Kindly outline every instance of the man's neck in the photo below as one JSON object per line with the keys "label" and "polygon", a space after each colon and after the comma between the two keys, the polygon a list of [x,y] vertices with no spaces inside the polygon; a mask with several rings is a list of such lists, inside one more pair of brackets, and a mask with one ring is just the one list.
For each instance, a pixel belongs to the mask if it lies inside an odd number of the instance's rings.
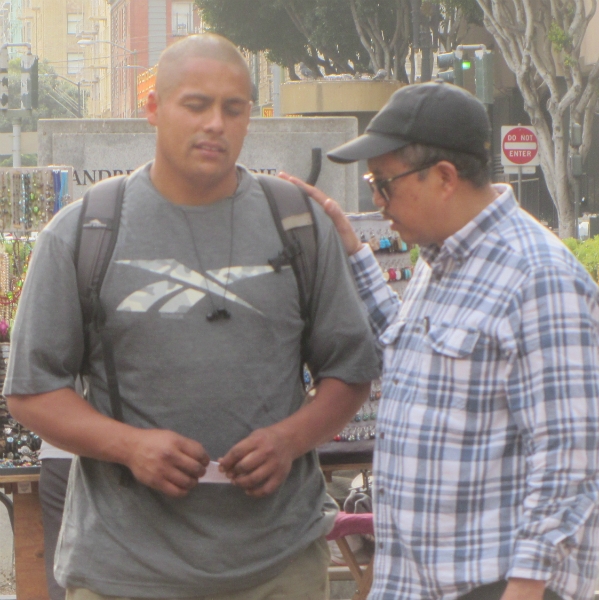
{"label": "man's neck", "polygon": [[442,234],[437,242],[438,247],[441,247],[446,239],[459,231],[479,214],[496,199],[500,195],[490,183],[482,188],[475,188],[469,184],[461,186],[463,188],[456,193],[447,213],[443,219],[444,224]]}
{"label": "man's neck", "polygon": [[175,176],[161,168],[160,161],[154,161],[150,169],[150,178],[154,186],[161,195],[174,204],[192,206],[208,205],[233,195],[238,187],[239,179],[236,166],[225,177],[221,177],[216,181],[201,177],[191,180]]}

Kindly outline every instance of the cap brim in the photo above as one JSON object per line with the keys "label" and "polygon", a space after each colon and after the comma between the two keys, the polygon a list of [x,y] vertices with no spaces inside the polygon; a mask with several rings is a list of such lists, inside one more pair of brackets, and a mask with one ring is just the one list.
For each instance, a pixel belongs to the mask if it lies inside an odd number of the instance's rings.
{"label": "cap brim", "polygon": [[370,159],[404,147],[412,142],[393,136],[387,136],[374,133],[366,133],[353,140],[338,147],[327,153],[327,157],[333,162],[346,164],[360,160]]}

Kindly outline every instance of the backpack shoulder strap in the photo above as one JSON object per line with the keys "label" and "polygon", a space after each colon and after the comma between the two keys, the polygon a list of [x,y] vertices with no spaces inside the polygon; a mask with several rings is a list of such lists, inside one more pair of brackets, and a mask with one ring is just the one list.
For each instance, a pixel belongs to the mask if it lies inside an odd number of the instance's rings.
{"label": "backpack shoulder strap", "polygon": [[115,247],[120,221],[121,210],[127,178],[121,175],[98,183],[85,193],[78,225],[75,253],[76,275],[83,320],[84,340],[84,353],[82,370],[84,374],[88,367],[90,336],[92,325],[100,335],[114,419],[122,420],[122,411],[118,397],[118,384],[115,388],[116,380],[112,347],[103,330],[105,315],[99,300],[102,284]]}
{"label": "backpack shoulder strap", "polygon": [[265,194],[284,249],[268,263],[279,273],[284,265],[290,265],[294,273],[298,289],[300,305],[300,314],[304,324],[301,340],[301,371],[309,359],[308,342],[311,330],[311,307],[318,263],[318,235],[313,208],[307,195],[295,185],[276,177],[264,175],[257,175],[258,180]]}
{"label": "backpack shoulder strap", "polygon": [[95,185],[85,193],[78,226],[75,253],[75,260],[78,288],[83,314],[84,326],[89,326],[94,318],[98,318],[94,304],[100,292],[105,275],[115,247],[120,221],[120,217],[127,177],[124,175],[107,179]]}
{"label": "backpack shoulder strap", "polygon": [[274,221],[283,245],[283,251],[269,262],[278,273],[284,265],[290,265],[294,272],[299,290],[301,314],[303,321],[308,321],[317,267],[318,256],[316,223],[312,207],[309,199],[300,188],[286,181],[276,177],[264,175],[257,175],[258,179],[268,201]]}
{"label": "backpack shoulder strap", "polygon": [[[105,275],[111,260],[117,239],[126,184],[128,176],[124,175],[107,179],[95,185],[85,193],[78,225],[75,252],[75,262],[78,288],[82,311],[84,330],[84,353],[82,369],[83,374],[88,366],[91,327],[95,327],[100,338],[112,415],[114,419],[123,422],[122,401],[119,390],[114,353],[112,342],[104,325],[106,316],[100,302],[100,293]],[[131,472],[123,465],[119,465],[121,472],[120,485],[130,485],[133,480]]]}

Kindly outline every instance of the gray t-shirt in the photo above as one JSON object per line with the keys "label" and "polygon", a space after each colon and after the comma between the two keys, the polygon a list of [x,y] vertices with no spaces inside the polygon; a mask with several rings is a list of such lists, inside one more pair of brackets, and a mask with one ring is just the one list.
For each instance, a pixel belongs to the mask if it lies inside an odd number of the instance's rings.
{"label": "gray t-shirt", "polygon": [[[235,195],[208,206],[184,207],[167,202],[152,186],[147,165],[131,175],[126,192],[117,244],[103,284],[101,299],[108,315],[106,324],[114,346],[125,423],[144,428],[167,428],[201,442],[214,461],[254,430],[278,422],[300,408],[304,398],[300,372],[300,339],[303,326],[295,277],[289,266],[276,274],[268,263],[283,247],[261,189],[254,177],[240,167],[241,180]],[[62,586],[84,587],[105,595],[144,597],[187,597],[232,591],[259,584],[281,572],[291,558],[331,527],[324,483],[314,451],[295,461],[289,477],[276,493],[254,500],[233,485],[200,484],[185,498],[173,499],[135,482],[131,487],[119,485],[120,470],[114,465],[87,458],[77,459],[73,465],[57,555],[56,578]],[[15,323],[4,394],[36,394],[73,386],[83,352],[82,322],[73,257],[80,202],[62,210],[38,237]],[[367,320],[354,286],[340,242],[326,215],[316,206],[319,253],[309,345],[312,371],[316,378],[334,377],[349,383],[367,382],[378,375],[378,361]],[[98,338],[91,338],[90,401],[101,413],[111,414]],[[209,322],[205,315],[226,305],[231,319]]]}

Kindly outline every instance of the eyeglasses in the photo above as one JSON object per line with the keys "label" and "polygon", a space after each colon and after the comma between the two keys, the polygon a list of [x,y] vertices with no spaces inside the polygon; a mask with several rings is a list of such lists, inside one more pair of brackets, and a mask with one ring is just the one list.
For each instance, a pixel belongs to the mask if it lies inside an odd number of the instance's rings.
{"label": "eyeglasses", "polygon": [[372,173],[367,173],[362,177],[369,185],[373,194],[377,191],[388,205],[390,201],[389,187],[391,183],[396,180],[427,169],[437,163],[430,163],[425,165],[424,165],[399,174],[390,178],[381,180],[376,178]]}

